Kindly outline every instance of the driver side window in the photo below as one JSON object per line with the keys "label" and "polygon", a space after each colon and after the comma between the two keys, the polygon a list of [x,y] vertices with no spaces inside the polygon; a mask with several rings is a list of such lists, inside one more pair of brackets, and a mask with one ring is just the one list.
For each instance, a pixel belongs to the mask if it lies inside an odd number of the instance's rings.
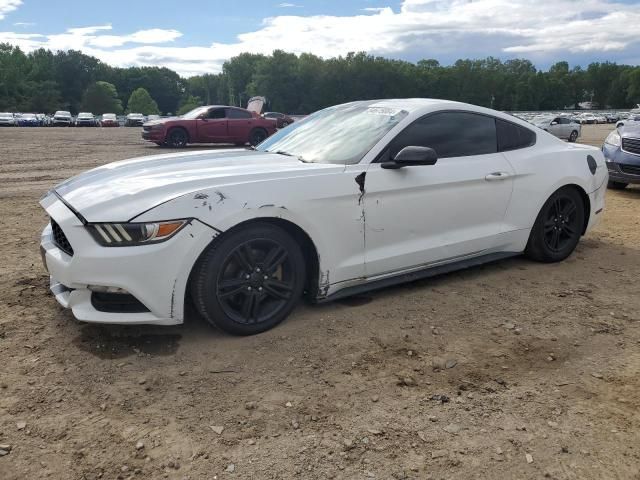
{"label": "driver side window", "polygon": [[495,119],[484,115],[465,112],[444,112],[431,115],[416,121],[399,134],[390,144],[389,153],[391,159],[406,146],[416,146],[429,147],[435,150],[439,158],[458,157],[488,154],[497,152],[497,139]]}
{"label": "driver side window", "polygon": [[222,119],[226,118],[225,109],[221,108],[210,109],[207,115],[208,120],[209,119]]}

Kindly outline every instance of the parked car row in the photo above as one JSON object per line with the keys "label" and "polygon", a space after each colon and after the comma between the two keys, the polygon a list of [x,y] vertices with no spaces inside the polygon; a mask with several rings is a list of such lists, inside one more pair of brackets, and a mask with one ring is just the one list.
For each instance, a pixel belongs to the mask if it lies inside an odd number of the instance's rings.
{"label": "parked car row", "polygon": [[157,115],[151,115],[145,116],[139,113],[130,113],[121,121],[115,113],[106,113],[100,116],[96,116],[89,112],[81,112],[75,117],[68,111],[59,110],[52,115],[28,113],[22,113],[0,112],[0,126],[29,126],[82,127],[118,127],[122,125],[129,126],[142,126],[144,122],[161,118]]}

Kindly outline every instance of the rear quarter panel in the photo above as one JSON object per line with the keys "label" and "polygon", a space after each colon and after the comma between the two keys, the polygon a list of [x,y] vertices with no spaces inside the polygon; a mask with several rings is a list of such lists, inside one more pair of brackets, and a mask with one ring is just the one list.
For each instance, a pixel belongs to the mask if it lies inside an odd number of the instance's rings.
{"label": "rear quarter panel", "polygon": [[[546,132],[538,132],[538,140],[535,146],[503,153],[515,170],[514,189],[511,202],[506,214],[505,224],[512,230],[530,229],[545,202],[558,189],[567,185],[578,185],[587,195],[602,195],[603,200],[608,175],[602,152],[596,148],[583,145],[569,144],[558,140]],[[590,155],[596,160],[597,168],[595,174],[591,173],[586,158]],[[586,213],[591,216],[596,205],[591,205],[591,212]]]}

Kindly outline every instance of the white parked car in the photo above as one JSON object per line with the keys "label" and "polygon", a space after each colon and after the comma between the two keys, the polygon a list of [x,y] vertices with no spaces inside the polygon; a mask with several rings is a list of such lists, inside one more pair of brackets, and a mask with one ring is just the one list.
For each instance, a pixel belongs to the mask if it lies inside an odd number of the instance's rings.
{"label": "white parked car", "polygon": [[640,114],[631,114],[626,118],[617,122],[616,123],[616,128],[619,128],[625,126],[635,126],[640,125]]}
{"label": "white parked car", "polygon": [[70,112],[66,111],[56,111],[51,122],[51,126],[72,126],[73,122],[72,117]]}
{"label": "white parked car", "polygon": [[7,112],[0,112],[0,126],[15,126],[16,122],[13,113]]}
{"label": "white parked car", "polygon": [[42,233],[41,248],[56,299],[81,321],[126,324],[178,324],[184,321],[186,302],[193,302],[200,314],[213,324],[233,334],[253,334],[272,328],[288,316],[304,292],[312,301],[323,301],[521,254],[542,262],[559,262],[572,253],[582,235],[602,216],[608,175],[602,152],[594,147],[566,143],[508,114],[457,102],[423,99],[356,102],[324,109],[276,133],[253,150],[237,149],[166,154],[121,161],[99,167],[56,186],[40,201],[51,220]]}
{"label": "white parked car", "polygon": [[531,123],[537,127],[549,132],[558,138],[565,139],[573,143],[578,139],[581,133],[581,125],[570,118],[559,116],[540,116],[533,119]]}
{"label": "white parked car", "polygon": [[590,113],[583,113],[585,114],[581,114],[578,118],[579,119],[581,124],[595,124],[597,123],[597,119],[595,115]]}

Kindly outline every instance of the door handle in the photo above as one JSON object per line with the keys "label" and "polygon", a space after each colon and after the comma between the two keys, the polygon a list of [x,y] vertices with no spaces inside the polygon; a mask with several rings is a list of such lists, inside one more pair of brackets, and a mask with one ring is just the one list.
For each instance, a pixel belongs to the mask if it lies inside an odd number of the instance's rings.
{"label": "door handle", "polygon": [[510,173],[506,172],[493,172],[485,176],[485,180],[488,181],[504,180],[510,177],[511,175]]}

